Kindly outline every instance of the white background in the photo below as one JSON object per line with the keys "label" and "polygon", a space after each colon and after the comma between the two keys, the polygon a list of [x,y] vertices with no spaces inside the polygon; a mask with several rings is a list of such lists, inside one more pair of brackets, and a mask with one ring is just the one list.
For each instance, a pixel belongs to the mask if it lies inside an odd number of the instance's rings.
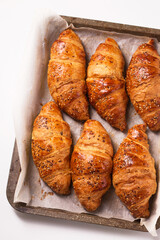
{"label": "white background", "polygon": [[[65,1],[60,0],[52,1],[44,0],[20,1],[16,0],[10,1],[4,0],[0,0],[0,87],[0,144],[1,148],[0,183],[0,239],[5,240],[14,239],[18,240],[35,239],[71,239],[90,239],[94,240],[109,239],[120,240],[147,239],[154,239],[147,233],[145,233],[89,224],[60,220],[23,214],[16,211],[9,205],[6,196],[6,189],[8,176],[12,154],[15,137],[13,119],[13,101],[17,90],[16,82],[24,57],[24,48],[29,35],[29,22],[33,19],[35,11],[39,8],[48,8],[53,9],[56,13],[64,15],[101,20],[126,24],[156,28],[160,29],[160,1],[148,0],[143,1],[139,0],[130,1],[124,0],[99,0],[94,1],[80,0]],[[160,230],[156,239],[160,239]]]}

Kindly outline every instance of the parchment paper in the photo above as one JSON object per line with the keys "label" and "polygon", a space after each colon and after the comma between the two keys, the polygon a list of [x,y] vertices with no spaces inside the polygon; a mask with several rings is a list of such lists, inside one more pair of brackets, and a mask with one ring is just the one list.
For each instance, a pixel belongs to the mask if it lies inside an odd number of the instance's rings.
{"label": "parchment paper", "polygon": [[[49,57],[51,44],[57,39],[59,35],[68,25],[64,19],[52,13],[44,12],[38,15],[32,27],[30,38],[30,46],[25,56],[25,65],[22,67],[20,77],[21,84],[19,90],[16,94],[16,99],[14,115],[15,123],[15,131],[21,167],[21,171],[15,191],[14,202],[23,202],[30,206],[38,206],[48,208],[53,208],[66,210],[77,213],[86,212],[80,204],[72,188],[70,196],[59,196],[51,191],[51,190],[40,178],[37,170],[33,162],[30,145],[33,122],[43,105],[47,102],[52,99],[49,93],[47,82],[47,68]],[[79,36],[82,42],[86,52],[87,62],[100,43],[105,41],[106,37],[113,37],[118,43],[121,49],[125,59],[127,68],[132,55],[140,44],[149,41],[148,37],[139,37],[127,34],[114,33],[96,30],[89,28],[75,28],[71,26]],[[160,161],[159,157],[160,147],[160,133],[154,133],[147,129],[150,147],[150,151],[156,163],[158,187],[156,195],[152,198],[151,207],[151,215],[149,219],[142,219],[140,224],[144,224],[148,230],[152,235],[156,236],[155,225],[160,214],[160,198],[159,169]],[[94,214],[102,217],[109,218],[113,217],[130,221],[135,221],[126,208],[115,194],[112,186],[109,191],[104,195],[100,208]],[[127,134],[127,130],[123,133],[113,128],[97,114],[94,109],[90,106],[90,114],[91,118],[100,121],[111,137],[115,152]],[[63,113],[64,120],[68,122],[70,126],[73,140],[73,144],[75,144],[80,135],[83,124],[75,121],[67,115]],[[129,102],[127,113],[127,117],[128,129],[134,125],[143,122],[134,110],[133,106]],[[159,53],[160,51],[160,43],[156,43]]]}

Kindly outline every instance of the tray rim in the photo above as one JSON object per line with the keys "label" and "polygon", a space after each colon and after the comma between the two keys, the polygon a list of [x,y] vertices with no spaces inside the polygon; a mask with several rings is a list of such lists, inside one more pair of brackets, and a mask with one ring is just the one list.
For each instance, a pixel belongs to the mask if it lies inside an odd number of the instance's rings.
{"label": "tray rim", "polygon": [[141,36],[146,36],[154,38],[157,38],[158,41],[160,41],[160,29],[154,28],[144,27],[132,25],[117,23],[105,21],[91,19],[68,16],[61,15],[61,17],[65,19],[68,23],[68,24],[72,24],[76,27],[83,27],[95,28],[99,30],[110,31],[114,31],[120,33],[126,33]]}
{"label": "tray rim", "polygon": [[[13,201],[15,190],[19,175],[20,171],[20,166],[18,152],[17,145],[15,140],[11,163],[9,173],[7,186],[6,190],[6,194],[8,201],[13,208],[18,211],[24,213],[42,216],[46,216],[54,218],[69,220],[87,223],[89,223],[107,226],[125,229],[138,231],[147,232],[146,228],[144,226],[140,226],[139,221],[130,222],[125,220],[114,218],[105,218],[94,215],[95,214],[83,213],[79,214],[59,209],[44,208],[40,207],[35,207],[27,206],[23,203],[14,203]],[[151,28],[142,27],[110,22],[88,19],[74,17],[66,16],[61,15],[61,17],[65,19],[68,23],[68,24],[72,23],[76,27],[89,27],[107,31],[111,31],[127,33],[137,35],[143,35],[152,37],[157,38],[160,42],[160,30]],[[156,229],[160,229],[160,216],[156,225]]]}

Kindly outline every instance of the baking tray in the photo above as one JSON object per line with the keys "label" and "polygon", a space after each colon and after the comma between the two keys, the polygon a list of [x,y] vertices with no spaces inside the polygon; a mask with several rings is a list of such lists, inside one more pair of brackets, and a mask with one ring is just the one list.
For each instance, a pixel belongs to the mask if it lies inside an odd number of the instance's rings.
{"label": "baking tray", "polygon": [[[15,203],[13,202],[15,190],[19,175],[20,171],[21,171],[16,141],[15,142],[10,169],[8,180],[7,189],[6,194],[7,192],[7,198],[12,207],[17,210],[23,213],[27,213],[29,214],[45,216],[62,219],[77,221],[102,225],[139,231],[147,231],[145,227],[140,225],[138,220],[131,222],[124,220],[113,218],[109,218],[109,219],[97,216],[93,214],[85,213],[78,214],[67,211],[56,209],[37,207],[32,207],[20,202],[21,203]],[[153,38],[157,38],[160,42],[160,30],[158,29],[140,27],[122,24],[93,20],[78,18],[74,17],[62,16],[69,24],[73,23],[75,27],[89,27],[106,31],[118,32],[123,33],[127,33],[142,36],[147,36]],[[159,218],[156,225],[156,229],[160,228],[160,218]]]}

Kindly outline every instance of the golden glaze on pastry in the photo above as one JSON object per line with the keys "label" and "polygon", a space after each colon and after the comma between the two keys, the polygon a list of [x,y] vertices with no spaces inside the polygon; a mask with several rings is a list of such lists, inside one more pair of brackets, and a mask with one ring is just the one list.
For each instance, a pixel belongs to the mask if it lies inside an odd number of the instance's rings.
{"label": "golden glaze on pastry", "polygon": [[132,103],[135,109],[140,116],[150,129],[157,132],[160,128],[160,58],[154,46],[154,41],[150,39],[150,41],[139,46],[135,53],[134,53],[127,71],[127,76],[126,80],[127,86],[127,90]]}
{"label": "golden glaze on pastry", "polygon": [[113,183],[116,193],[131,213],[135,218],[147,218],[150,214],[149,209],[149,200],[154,193],[155,195],[157,185],[156,180],[156,173],[154,165],[154,160],[149,152],[149,148],[147,134],[145,133],[146,129],[146,125],[142,124],[140,125],[136,125],[129,130],[127,137],[123,141],[114,157],[113,162]]}
{"label": "golden glaze on pastry", "polygon": [[51,101],[44,105],[41,110],[39,114],[36,118],[34,122],[32,136],[32,154],[34,162],[39,171],[40,176],[48,185],[52,190],[59,194],[69,194],[70,192],[71,173],[70,168],[70,150],[72,142],[71,137],[70,128],[68,124],[62,118],[60,111],[55,103]]}
{"label": "golden glaze on pastry", "polygon": [[89,115],[88,104],[86,96],[86,85],[85,81],[86,71],[86,66],[85,53],[83,47],[79,38],[71,29],[67,29],[61,33],[58,39],[53,44],[51,48],[50,60],[48,67],[48,85],[51,95],[61,110],[62,110],[76,120],[85,120],[89,119]]}
{"label": "golden glaze on pastry", "polygon": [[71,160],[71,165],[73,186],[76,194],[80,202],[84,208],[88,211],[94,211],[98,208],[101,203],[101,198],[106,192],[109,188],[111,184],[112,158],[113,154],[113,150],[110,138],[107,132],[99,122],[95,120],[87,120],[84,125],[84,128],[82,133],[74,148]]}
{"label": "golden glaze on pastry", "polygon": [[125,81],[123,77],[124,65],[124,59],[116,41],[108,37],[105,42],[100,44],[91,58],[88,68],[87,73],[87,81],[86,79],[87,84],[89,100],[91,104],[96,110],[100,116],[109,122],[112,126],[121,130],[122,132],[126,127],[126,119],[125,117],[128,99],[127,95],[125,91]]}

